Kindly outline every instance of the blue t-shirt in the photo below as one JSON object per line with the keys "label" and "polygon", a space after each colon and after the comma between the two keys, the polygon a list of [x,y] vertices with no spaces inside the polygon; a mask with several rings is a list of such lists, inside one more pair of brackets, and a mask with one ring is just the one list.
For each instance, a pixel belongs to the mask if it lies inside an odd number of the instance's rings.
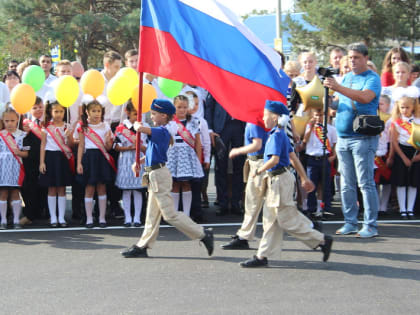
{"label": "blue t-shirt", "polygon": [[[364,104],[353,101],[359,115],[365,114],[372,115],[376,115],[379,103],[379,99],[381,91],[381,84],[379,76],[371,70],[366,71],[357,75],[352,72],[345,75],[341,84],[346,87],[351,89],[363,91],[364,90],[370,90],[374,92],[376,96],[370,103]],[[339,137],[360,136],[360,134],[353,132],[353,121],[355,117],[355,113],[352,106],[351,99],[339,93],[339,101],[335,123],[336,130]]]}
{"label": "blue t-shirt", "polygon": [[246,125],[245,131],[244,144],[247,145],[251,144],[254,138],[258,138],[262,140],[262,146],[260,150],[256,152],[250,153],[247,155],[253,156],[258,155],[262,155],[264,154],[264,150],[268,135],[266,131],[261,127],[254,124],[248,123]]}
{"label": "blue t-shirt", "polygon": [[159,127],[151,127],[151,135],[148,136],[148,143],[147,147],[146,152],[145,166],[150,166],[155,165],[159,163],[167,163],[167,152],[169,145],[171,136],[168,130],[165,127],[161,126]]}
{"label": "blue t-shirt", "polygon": [[289,155],[293,150],[291,146],[290,141],[283,129],[276,127],[269,132],[269,136],[266,143],[264,153],[264,162],[266,162],[270,159],[273,154],[279,156],[279,163],[267,171],[273,171],[280,168],[289,166],[290,162]]}

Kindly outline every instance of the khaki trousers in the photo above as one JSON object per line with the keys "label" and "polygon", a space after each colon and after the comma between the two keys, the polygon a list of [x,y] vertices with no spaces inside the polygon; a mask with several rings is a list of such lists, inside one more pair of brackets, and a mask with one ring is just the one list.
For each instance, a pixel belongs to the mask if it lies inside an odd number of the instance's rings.
{"label": "khaki trousers", "polygon": [[300,212],[296,208],[293,198],[293,193],[295,178],[288,170],[284,173],[273,177],[266,176],[267,188],[266,200],[263,212],[263,226],[264,232],[257,253],[258,257],[268,257],[273,255],[277,249],[281,249],[284,231],[296,238],[300,240],[310,248],[316,248],[324,239],[324,235],[311,227],[311,221]]}
{"label": "khaki trousers", "polygon": [[151,248],[156,240],[159,232],[161,217],[163,217],[166,222],[170,224],[190,238],[193,239],[202,239],[205,235],[203,227],[193,221],[182,212],[175,211],[173,200],[171,195],[172,183],[172,177],[170,171],[165,167],[151,171],[148,175],[149,184],[148,189],[149,194],[147,207],[146,220],[143,233],[136,246],[142,247]]}
{"label": "khaki trousers", "polygon": [[241,227],[237,232],[236,235],[246,240],[251,240],[255,237],[256,227],[257,221],[263,205],[265,194],[266,188],[265,186],[264,175],[259,175],[252,178],[250,174],[254,174],[257,169],[264,164],[263,158],[259,160],[255,161],[247,159],[245,163],[244,170],[244,177],[247,183],[245,193],[245,209],[244,218]]}

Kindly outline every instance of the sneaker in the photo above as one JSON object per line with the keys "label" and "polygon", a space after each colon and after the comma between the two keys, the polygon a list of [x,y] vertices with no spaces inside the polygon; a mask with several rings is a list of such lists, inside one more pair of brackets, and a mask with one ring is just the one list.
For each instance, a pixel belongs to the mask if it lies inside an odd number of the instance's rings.
{"label": "sneaker", "polygon": [[357,225],[349,224],[350,223],[345,223],[341,228],[337,230],[335,234],[338,235],[345,235],[354,234],[358,232]]}
{"label": "sneaker", "polygon": [[324,243],[323,245],[319,245],[323,254],[323,262],[326,262],[329,258],[333,242],[333,238],[329,235],[324,235]]}
{"label": "sneaker", "polygon": [[268,261],[266,257],[265,257],[262,259],[258,259],[256,255],[254,255],[252,259],[247,260],[240,263],[240,266],[244,268],[250,268],[263,267],[267,267],[268,263]]}
{"label": "sneaker", "polygon": [[221,245],[221,248],[227,250],[232,249],[230,250],[239,249],[249,249],[249,245],[247,240],[242,240],[236,235],[234,236],[232,236],[232,240],[229,242],[225,244]]}
{"label": "sneaker", "polygon": [[370,227],[366,227],[364,226],[356,235],[356,237],[361,238],[370,238],[378,236],[378,233],[376,228]]}
{"label": "sneaker", "polygon": [[213,252],[214,248],[214,241],[213,230],[210,228],[204,230],[205,235],[201,240],[201,241],[205,246],[208,252],[208,255],[211,256]]}
{"label": "sneaker", "polygon": [[121,252],[121,255],[126,258],[144,258],[148,257],[147,250],[147,248],[138,247],[137,245],[133,245],[129,248],[128,248]]}

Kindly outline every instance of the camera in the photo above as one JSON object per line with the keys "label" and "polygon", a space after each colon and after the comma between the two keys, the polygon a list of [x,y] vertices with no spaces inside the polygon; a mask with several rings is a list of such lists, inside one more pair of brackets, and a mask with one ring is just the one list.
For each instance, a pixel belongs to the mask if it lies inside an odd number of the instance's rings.
{"label": "camera", "polygon": [[333,75],[337,75],[339,74],[339,70],[338,68],[326,67],[319,67],[318,70],[318,74],[323,78],[332,77]]}

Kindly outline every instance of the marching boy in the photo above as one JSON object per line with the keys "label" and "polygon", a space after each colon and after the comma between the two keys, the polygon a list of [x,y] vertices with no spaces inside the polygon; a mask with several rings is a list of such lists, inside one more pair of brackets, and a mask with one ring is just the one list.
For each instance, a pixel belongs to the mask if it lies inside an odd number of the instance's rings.
{"label": "marching boy", "polygon": [[[252,258],[239,264],[243,267],[265,267],[268,263],[267,257],[273,254],[274,250],[281,245],[284,231],[303,242],[309,247],[314,249],[319,246],[323,253],[323,262],[327,261],[329,257],[333,241],[332,237],[321,233],[313,229],[311,221],[297,210],[293,197],[294,181],[294,177],[287,169],[290,163],[289,154],[292,150],[289,139],[283,129],[278,127],[278,118],[282,115],[288,115],[287,109],[282,103],[274,101],[267,101],[265,106],[263,119],[266,128],[270,130],[269,135],[264,152],[264,164],[257,169],[253,175],[258,177],[261,173],[266,172],[265,177],[266,187],[266,198],[263,213],[263,227],[264,231],[257,254]],[[303,187],[309,191],[313,190],[313,185],[307,178],[303,178],[302,183]]]}
{"label": "marching boy", "polygon": [[145,164],[145,169],[148,180],[148,192],[149,194],[147,208],[146,220],[143,233],[138,243],[125,250],[121,253],[125,258],[148,257],[147,249],[152,247],[158,235],[161,216],[168,223],[172,225],[191,239],[199,239],[205,246],[210,257],[213,251],[214,246],[213,233],[211,229],[205,229],[201,226],[197,224],[182,212],[179,212],[174,209],[174,204],[171,196],[172,182],[172,177],[170,172],[165,165],[167,161],[167,152],[171,139],[171,135],[165,127],[172,119],[172,117],[175,113],[175,107],[170,101],[159,99],[155,99],[151,106],[151,118],[156,127],[151,128],[143,126],[142,123],[136,122],[133,127],[139,132],[144,133],[148,136],[148,143],[145,156],[140,162]]}

